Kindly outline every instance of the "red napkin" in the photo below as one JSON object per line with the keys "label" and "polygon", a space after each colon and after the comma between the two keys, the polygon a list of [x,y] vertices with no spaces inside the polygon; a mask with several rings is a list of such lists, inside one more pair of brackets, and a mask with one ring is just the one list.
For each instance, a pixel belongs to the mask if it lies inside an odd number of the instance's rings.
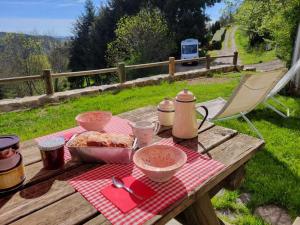
{"label": "red napkin", "polygon": [[137,198],[133,195],[127,192],[126,190],[117,188],[112,185],[112,184],[99,191],[109,200],[124,213],[125,213],[135,208],[135,207],[143,202],[155,194],[156,192],[146,185],[140,181],[131,176],[130,176],[122,178],[122,179],[126,186],[131,188],[136,194],[144,198],[145,199],[141,200]]}

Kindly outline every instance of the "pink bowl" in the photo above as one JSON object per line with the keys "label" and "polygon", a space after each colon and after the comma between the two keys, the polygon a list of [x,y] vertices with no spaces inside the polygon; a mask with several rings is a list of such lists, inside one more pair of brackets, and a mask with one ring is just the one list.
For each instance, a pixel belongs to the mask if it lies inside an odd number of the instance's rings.
{"label": "pink bowl", "polygon": [[174,174],[186,163],[187,159],[186,153],[177,148],[171,146],[165,145],[151,145],[153,146],[148,146],[141,149],[136,152],[133,157],[133,161],[138,168],[148,177],[152,180],[156,182],[165,182],[171,179]]}
{"label": "pink bowl", "polygon": [[79,125],[88,131],[103,131],[104,128],[106,124],[110,121],[112,117],[112,113],[111,112],[99,111],[95,111],[91,112],[87,112],[77,115],[75,119],[76,120],[78,125]]}

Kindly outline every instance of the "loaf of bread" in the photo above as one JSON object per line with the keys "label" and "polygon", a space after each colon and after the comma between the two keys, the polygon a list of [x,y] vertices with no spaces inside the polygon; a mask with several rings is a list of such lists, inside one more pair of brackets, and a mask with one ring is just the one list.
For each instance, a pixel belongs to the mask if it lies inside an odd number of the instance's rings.
{"label": "loaf of bread", "polygon": [[94,131],[89,131],[78,135],[74,138],[73,138],[69,144],[70,147],[114,147],[127,148],[131,148],[134,140],[132,136],[128,135],[112,133],[102,133]]}

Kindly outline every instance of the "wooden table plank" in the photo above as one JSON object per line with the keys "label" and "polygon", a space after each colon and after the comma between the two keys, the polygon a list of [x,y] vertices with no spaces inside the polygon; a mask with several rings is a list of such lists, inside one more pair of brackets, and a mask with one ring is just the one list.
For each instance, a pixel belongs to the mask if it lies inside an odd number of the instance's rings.
{"label": "wooden table plank", "polygon": [[89,219],[94,217],[98,212],[93,206],[82,197],[79,193],[75,193],[65,198],[60,201],[54,203],[23,218],[10,224],[19,225],[29,224],[50,225],[55,225],[62,224],[66,225],[71,224],[77,224],[82,223]]}
{"label": "wooden table plank", "polygon": [[26,179],[24,183],[24,187],[27,187],[32,185],[49,179],[60,174],[62,174],[79,166],[83,164],[82,163],[70,161],[65,164],[64,168],[56,170],[47,170],[43,169],[43,165],[41,161],[38,162],[27,166],[25,168]]}
{"label": "wooden table plank", "polygon": [[99,215],[98,215],[92,219],[88,221],[85,223],[83,224],[86,225],[106,225],[110,224],[108,220],[101,214]]}
{"label": "wooden table plank", "polygon": [[5,224],[10,223],[19,219],[46,206],[51,204],[64,198],[76,192],[71,185],[68,184],[67,180],[71,178],[87,171],[91,169],[92,165],[86,164],[58,176],[25,189],[12,195],[0,199],[0,224]]}

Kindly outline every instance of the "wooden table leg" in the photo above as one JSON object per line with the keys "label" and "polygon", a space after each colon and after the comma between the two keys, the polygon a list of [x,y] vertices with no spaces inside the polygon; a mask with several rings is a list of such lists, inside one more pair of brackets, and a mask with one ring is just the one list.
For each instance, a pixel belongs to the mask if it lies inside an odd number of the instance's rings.
{"label": "wooden table leg", "polygon": [[206,194],[200,198],[190,206],[183,212],[185,216],[186,224],[193,225],[220,225],[219,219],[218,218],[213,207],[210,199],[208,194]]}
{"label": "wooden table leg", "polygon": [[225,188],[229,190],[235,190],[239,188],[243,182],[245,177],[245,167],[244,165],[242,166],[234,172],[227,178],[225,182],[226,182]]}

